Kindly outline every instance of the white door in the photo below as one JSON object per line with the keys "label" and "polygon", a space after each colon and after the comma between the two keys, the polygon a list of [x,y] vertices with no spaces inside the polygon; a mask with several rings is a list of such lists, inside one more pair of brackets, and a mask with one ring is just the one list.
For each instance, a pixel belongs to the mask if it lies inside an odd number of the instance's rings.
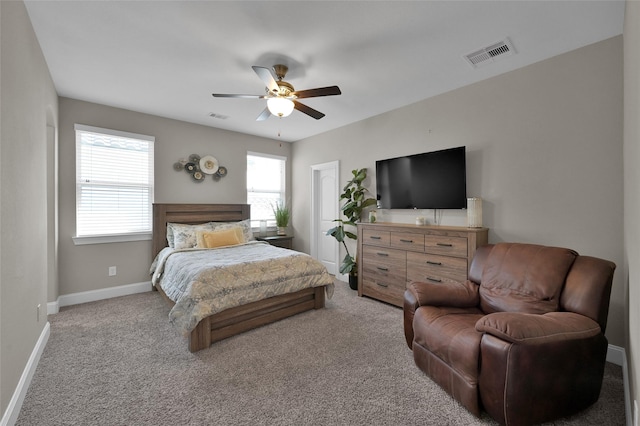
{"label": "white door", "polygon": [[327,230],[335,226],[334,220],[339,218],[339,190],[338,186],[339,180],[339,161],[311,166],[312,177],[311,186],[311,256],[323,263],[330,274],[337,275],[339,270],[339,247],[337,241],[332,237],[326,235]]}

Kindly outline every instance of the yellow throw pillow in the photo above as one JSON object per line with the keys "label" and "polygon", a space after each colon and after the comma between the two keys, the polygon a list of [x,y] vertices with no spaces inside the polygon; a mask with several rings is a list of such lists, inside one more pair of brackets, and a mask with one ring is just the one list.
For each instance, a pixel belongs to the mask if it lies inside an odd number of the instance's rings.
{"label": "yellow throw pillow", "polygon": [[239,244],[244,243],[244,237],[242,229],[239,226],[225,230],[217,231],[199,231],[197,234],[197,248],[212,248],[224,246],[238,245]]}

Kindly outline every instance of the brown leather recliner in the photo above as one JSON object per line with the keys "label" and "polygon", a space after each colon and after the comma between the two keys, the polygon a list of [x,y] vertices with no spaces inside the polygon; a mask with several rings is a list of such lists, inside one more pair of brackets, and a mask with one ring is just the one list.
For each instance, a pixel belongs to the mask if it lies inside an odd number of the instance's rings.
{"label": "brown leather recliner", "polygon": [[416,365],[471,412],[479,417],[482,408],[499,423],[510,425],[533,424],[573,414],[591,405],[598,399],[602,383],[608,343],[604,335],[615,264],[606,260],[580,255],[569,249],[517,243],[500,243],[479,248],[473,258],[467,283],[412,282],[404,294],[404,327],[407,344],[412,349]]}

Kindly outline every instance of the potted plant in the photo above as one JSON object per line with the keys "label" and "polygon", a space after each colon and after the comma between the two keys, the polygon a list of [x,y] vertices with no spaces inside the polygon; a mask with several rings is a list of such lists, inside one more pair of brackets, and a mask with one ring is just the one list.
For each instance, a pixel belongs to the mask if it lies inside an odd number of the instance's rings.
{"label": "potted plant", "polygon": [[356,258],[350,254],[348,247],[346,243],[346,238],[357,240],[357,234],[346,229],[345,226],[350,227],[356,227],[356,223],[360,220],[363,210],[368,207],[376,204],[376,200],[372,198],[365,198],[365,194],[369,191],[361,184],[367,178],[367,168],[352,171],[353,177],[343,188],[343,192],[340,196],[340,201],[344,201],[341,210],[347,220],[336,219],[337,226],[328,230],[326,235],[333,236],[344,247],[346,254],[340,266],[339,270],[341,274],[349,274],[349,284],[352,289],[357,289],[357,269]]}
{"label": "potted plant", "polygon": [[275,218],[277,229],[277,235],[286,235],[286,229],[288,225],[290,218],[290,211],[284,202],[280,201],[273,205],[272,207]]}

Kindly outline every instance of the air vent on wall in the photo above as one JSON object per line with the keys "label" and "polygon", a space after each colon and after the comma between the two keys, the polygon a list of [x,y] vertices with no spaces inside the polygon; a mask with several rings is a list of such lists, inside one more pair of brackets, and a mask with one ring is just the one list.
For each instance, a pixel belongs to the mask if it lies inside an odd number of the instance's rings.
{"label": "air vent on wall", "polygon": [[210,114],[209,112],[209,116],[213,118],[225,120],[229,118],[229,116],[224,115],[211,112]]}
{"label": "air vent on wall", "polygon": [[495,61],[512,55],[516,53],[515,49],[508,38],[481,49],[477,50],[472,53],[465,55],[464,57],[471,66],[475,68],[491,63]]}

